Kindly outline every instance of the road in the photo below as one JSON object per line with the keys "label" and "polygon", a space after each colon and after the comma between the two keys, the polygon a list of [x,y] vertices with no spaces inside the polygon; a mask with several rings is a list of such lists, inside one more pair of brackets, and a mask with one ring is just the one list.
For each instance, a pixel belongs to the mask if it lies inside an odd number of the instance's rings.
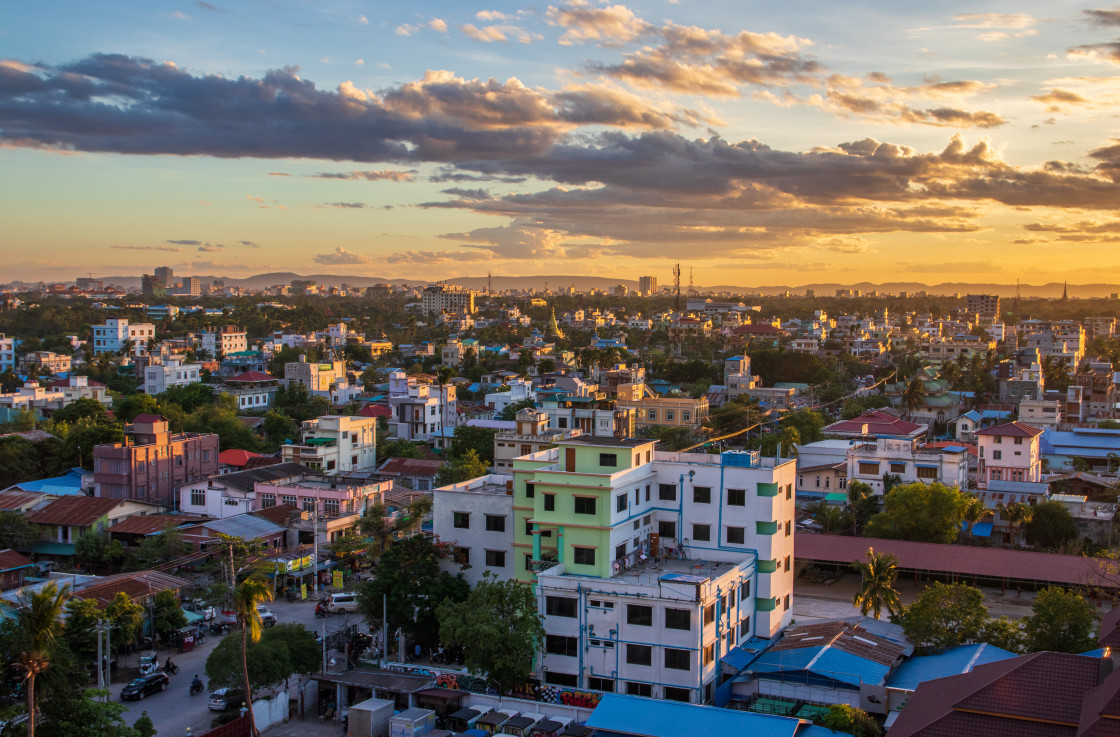
{"label": "road", "polygon": [[[198,734],[208,729],[216,712],[210,712],[207,707],[208,691],[190,697],[189,684],[196,673],[205,682],[205,661],[221,638],[216,635],[208,635],[208,643],[182,655],[170,650],[173,661],[181,667],[179,675],[171,676],[168,691],[151,695],[142,700],[121,702],[119,698],[121,689],[136,674],[137,654],[120,658],[121,668],[111,687],[111,698],[125,706],[124,720],[130,725],[146,710],[161,737],[181,737],[190,728],[192,734]],[[359,623],[361,631],[368,631],[357,615],[353,615],[316,619],[314,615],[314,601],[298,602],[277,601],[268,605],[276,616],[278,624],[300,623],[312,630],[322,633],[324,629],[329,633],[353,623]],[[158,652],[162,663],[170,651],[162,649]],[[240,637],[239,632],[230,632],[229,637]]]}

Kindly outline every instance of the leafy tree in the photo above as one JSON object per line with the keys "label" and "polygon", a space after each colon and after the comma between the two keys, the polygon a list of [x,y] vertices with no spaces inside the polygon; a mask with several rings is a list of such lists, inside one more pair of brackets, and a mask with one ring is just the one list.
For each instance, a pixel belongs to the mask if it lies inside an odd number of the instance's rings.
{"label": "leafy tree", "polygon": [[263,624],[257,606],[262,603],[273,600],[272,589],[264,579],[255,576],[251,576],[233,588],[233,608],[241,628],[241,661],[247,704],[251,705],[248,711],[251,737],[257,737],[258,733],[252,707],[252,688],[247,659],[247,649],[250,642],[256,643],[260,641],[263,628]]}
{"label": "leafy tree", "polygon": [[1028,544],[1039,547],[1056,549],[1077,538],[1078,534],[1076,523],[1067,507],[1059,501],[1048,500],[1040,502],[1034,506],[1030,521],[1025,524],[1025,535]]}
{"label": "leafy tree", "polygon": [[855,737],[879,737],[883,736],[883,730],[877,721],[864,710],[845,704],[834,704],[829,706],[829,710],[818,718],[815,723],[827,729],[851,734]]}
{"label": "leafy tree", "polygon": [[877,508],[877,502],[871,486],[864,482],[853,480],[848,483],[846,491],[848,509],[852,524],[853,534],[857,533],[858,529],[865,526],[871,518]]}
{"label": "leafy tree", "polygon": [[80,419],[87,419],[96,422],[108,422],[108,412],[101,402],[89,397],[82,397],[70,404],[54,412],[51,421],[72,423]]}
{"label": "leafy tree", "polygon": [[1014,620],[1002,616],[995,619],[990,619],[983,627],[978,640],[1014,653],[1022,653],[1027,651],[1026,639],[1022,620]]}
{"label": "leafy tree", "polygon": [[236,410],[227,405],[228,395],[221,395],[227,398],[214,404],[203,406],[188,416],[184,424],[184,429],[191,432],[212,433],[219,435],[219,446],[221,450],[241,449],[254,451],[259,448],[259,441],[254,431],[244,425],[238,418]]}
{"label": "leafy tree", "polygon": [[425,443],[418,443],[396,438],[384,438],[384,442],[378,449],[377,457],[380,459],[399,458],[413,458],[418,459],[430,457],[425,451],[427,447]]}
{"label": "leafy tree", "polygon": [[468,450],[474,450],[478,458],[488,463],[492,463],[494,459],[494,437],[497,431],[485,428],[462,425],[455,429],[454,436],[448,454],[451,459],[460,458],[465,455]]}
{"label": "leafy tree", "polygon": [[448,461],[437,473],[435,480],[435,486],[444,486],[483,476],[489,473],[489,468],[479,457],[475,449],[468,449],[462,456]]}
{"label": "leafy tree", "polygon": [[404,512],[391,519],[389,510],[383,503],[377,502],[367,508],[358,524],[359,531],[373,541],[369,548],[372,557],[377,559],[386,549],[392,540],[407,536],[416,531],[431,513],[432,501],[430,496],[416,496]]}
{"label": "leafy tree", "polygon": [[853,605],[860,607],[861,614],[866,615],[871,611],[875,619],[880,619],[882,609],[886,608],[892,616],[901,612],[903,608],[895,585],[898,572],[898,558],[892,554],[875,553],[874,549],[869,547],[866,556],[866,562],[855,561],[853,565],[861,575],[861,587],[853,597]]}
{"label": "leafy tree", "polygon": [[959,488],[947,486],[939,482],[930,483],[915,482],[894,487],[884,498],[884,510],[871,518],[864,530],[865,536],[890,539],[898,539],[922,542],[951,543],[955,541],[970,497],[963,493]]}
{"label": "leafy tree", "polygon": [[1052,651],[1068,653],[1079,653],[1088,651],[1095,647],[1095,611],[1091,604],[1077,592],[1055,587],[1049,587],[1037,593],[1032,608],[1032,614],[1026,618],[1024,627],[1029,651]]}
{"label": "leafy tree", "polygon": [[174,592],[169,589],[165,589],[156,593],[153,603],[152,616],[155,632],[164,636],[187,625],[187,621],[179,601]]}
{"label": "leafy tree", "polygon": [[76,689],[72,688],[55,694],[43,707],[44,723],[41,730],[42,737],[140,737],[138,728],[128,726],[122,718],[126,708],[123,704],[97,700],[106,692],[93,689]]}
{"label": "leafy tree", "polygon": [[37,678],[51,667],[51,652],[62,633],[63,625],[61,616],[66,602],[70,596],[69,586],[64,585],[60,587],[53,582],[48,582],[42,589],[34,593],[21,595],[16,619],[22,646],[18,661],[25,674],[28,716],[28,737],[34,737],[36,724],[35,686]]}
{"label": "leafy tree", "polygon": [[801,409],[784,417],[780,423],[781,428],[795,428],[798,433],[799,443],[805,443],[817,442],[823,438],[822,428],[829,423],[824,415],[819,412],[807,409]]}
{"label": "leafy tree", "polygon": [[126,423],[131,423],[139,414],[159,414],[159,406],[157,400],[151,395],[140,393],[130,394],[114,403],[114,414],[119,420]]}
{"label": "leafy tree", "polygon": [[512,580],[500,581],[489,570],[465,599],[457,604],[446,600],[437,610],[441,640],[451,645],[463,647],[466,665],[472,673],[484,675],[496,683],[502,694],[527,680],[531,673],[534,656],[539,650],[544,637],[543,622],[537,611],[535,599],[531,587]]}
{"label": "leafy tree", "polygon": [[907,383],[902,393],[901,398],[903,405],[906,409],[907,417],[912,416],[915,410],[922,406],[925,401],[925,388],[924,384],[920,378],[915,377]]}
{"label": "leafy tree", "polygon": [[190,545],[184,541],[182,533],[171,526],[159,534],[146,536],[135,554],[132,564],[138,569],[146,569],[159,563],[171,561],[190,551]]}
{"label": "leafy tree", "polygon": [[83,663],[96,662],[98,634],[95,629],[101,616],[101,610],[93,599],[70,599],[65,605],[65,613],[66,624],[63,634],[66,645],[76,658]]}
{"label": "leafy tree", "polygon": [[89,471],[93,468],[93,449],[96,445],[122,442],[124,437],[122,427],[118,424],[82,417],[71,423],[55,422],[50,429],[63,440],[62,447],[58,450],[61,466],[58,471],[79,463]]}
{"label": "leafy tree", "polygon": [[214,403],[214,394],[208,385],[200,382],[190,383],[191,384],[169,386],[163,393],[156,396],[161,403],[171,402],[176,404],[188,413],[192,413],[201,408]]}
{"label": "leafy tree", "polygon": [[440,561],[451,557],[450,545],[436,542],[425,536],[413,536],[396,541],[387,548],[372,571],[374,579],[359,586],[359,609],[372,628],[380,626],[382,619],[382,595],[387,595],[389,626],[402,628],[425,646],[436,644],[440,631],[436,613],[437,606],[444,601],[459,602],[467,597],[469,586],[460,573],[453,576],[440,568]]}
{"label": "leafy tree", "polygon": [[[248,643],[246,653],[250,685],[255,691],[283,682],[295,673],[308,673],[318,669],[321,661],[321,650],[314,634],[301,624],[280,624],[262,631],[260,641]],[[227,637],[222,639],[207,657],[205,669],[210,688],[231,687],[243,687],[244,677],[242,670],[240,648],[240,638]]]}
{"label": "leafy tree", "polygon": [[9,548],[19,551],[27,551],[38,540],[39,534],[38,527],[27,520],[24,514],[14,511],[0,511],[0,549]]}
{"label": "leafy tree", "polygon": [[0,438],[0,488],[6,488],[11,485],[39,478],[40,470],[39,454],[35,444],[17,436]]}
{"label": "leafy tree", "polygon": [[495,418],[499,420],[511,421],[515,419],[517,412],[525,408],[534,408],[536,404],[534,399],[530,398],[511,403],[504,408]]}
{"label": "leafy tree", "polygon": [[294,420],[281,412],[271,409],[266,412],[264,418],[263,431],[266,438],[274,447],[278,447],[286,441],[293,441],[297,439],[300,431],[300,425]]}
{"label": "leafy tree", "polygon": [[978,641],[989,618],[983,604],[983,593],[977,588],[960,583],[948,584],[933,581],[918,597],[913,604],[904,608],[899,620],[907,636],[915,646],[926,651],[934,651]]}
{"label": "leafy tree", "polygon": [[144,710],[138,719],[134,722],[133,727],[137,734],[137,737],[155,737],[157,733],[153,723],[146,710]]}
{"label": "leafy tree", "polygon": [[111,626],[111,644],[118,649],[131,645],[138,640],[141,625],[145,614],[143,606],[132,601],[130,597],[123,591],[118,591],[105,609],[105,615]]}

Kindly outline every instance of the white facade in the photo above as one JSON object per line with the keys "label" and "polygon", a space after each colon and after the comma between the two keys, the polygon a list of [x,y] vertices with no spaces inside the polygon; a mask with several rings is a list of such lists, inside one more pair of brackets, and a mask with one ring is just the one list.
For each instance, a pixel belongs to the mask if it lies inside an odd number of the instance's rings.
{"label": "white facade", "polygon": [[16,355],[15,351],[21,341],[13,337],[6,337],[0,332],[0,372],[8,369],[15,370],[16,362]]}
{"label": "white facade", "polygon": [[328,473],[336,473],[356,471],[372,471],[376,469],[376,418],[370,417],[327,415],[302,423],[302,443],[281,446],[283,462],[297,463]]}
{"label": "white facade", "polygon": [[515,379],[508,382],[509,391],[489,393],[485,395],[485,402],[493,411],[496,418],[509,405],[535,397],[531,380]]}
{"label": "white facade", "polygon": [[248,349],[247,333],[244,329],[240,329],[233,326],[223,326],[215,328],[206,328],[203,333],[201,343],[203,348],[209,353],[210,357],[217,357],[219,353],[223,355],[236,352],[242,352]]}
{"label": "white facade", "polygon": [[392,414],[389,420],[390,431],[393,436],[401,439],[426,441],[460,425],[457,408],[456,386],[448,384],[441,386],[422,383],[400,371],[390,372],[388,401]]}
{"label": "white facade", "polygon": [[93,354],[112,353],[119,352],[126,341],[133,341],[133,353],[138,356],[146,354],[149,340],[153,339],[155,335],[155,325],[150,323],[144,323],[130,324],[127,319],[119,318],[110,318],[102,325],[93,325]]}
{"label": "white facade", "polygon": [[170,360],[163,364],[145,367],[142,390],[146,393],[152,395],[161,394],[172,386],[182,386],[202,381],[198,364],[184,364],[176,360]]}
{"label": "white facade", "polygon": [[[438,488],[433,491],[433,532],[440,541],[451,544],[455,550],[454,559],[471,566],[461,573],[472,587],[482,579],[485,572],[491,572],[504,581],[515,577],[515,554],[513,548],[514,529],[512,476],[493,474],[452,485]],[[453,574],[459,571],[459,567],[448,562],[445,567]]]}
{"label": "white facade", "polygon": [[470,314],[474,312],[474,292],[454,285],[435,285],[424,288],[421,297],[421,304],[423,312],[427,314],[438,314],[444,312],[456,312]]}
{"label": "white facade", "polygon": [[1040,438],[1042,430],[1023,422],[1011,422],[976,431],[979,448],[979,463],[977,479],[977,487],[982,490],[987,488],[989,481],[1041,482]]}
{"label": "white facade", "polygon": [[919,481],[926,483],[939,482],[948,486],[968,487],[968,451],[963,445],[956,448],[930,449],[923,448],[916,439],[893,438],[877,438],[872,442],[856,442],[847,451],[847,477],[849,481],[858,481],[868,484],[876,494],[884,494],[884,475],[897,476],[899,483],[907,484]]}
{"label": "white facade", "polygon": [[1019,420],[1027,424],[1044,430],[1048,429],[1057,430],[1061,422],[1063,414],[1063,401],[1057,400],[1032,399],[1034,400],[1024,400],[1019,403]]}

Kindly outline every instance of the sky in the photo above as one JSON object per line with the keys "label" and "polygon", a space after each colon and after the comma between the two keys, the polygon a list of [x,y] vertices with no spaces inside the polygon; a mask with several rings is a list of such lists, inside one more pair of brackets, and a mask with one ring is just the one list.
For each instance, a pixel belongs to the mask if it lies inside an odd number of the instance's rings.
{"label": "sky", "polygon": [[795,285],[824,282],[1108,282],[1120,263],[1120,6],[1062,2],[759,2],[740,0],[525,3],[422,0],[407,3],[298,0],[58,0],[8,4],[0,21],[0,279],[71,280],[78,276],[138,275],[167,264],[179,275],[246,276],[271,270],[432,281],[456,276],[562,274],[632,279],[649,274],[668,284],[675,262],[700,285]]}

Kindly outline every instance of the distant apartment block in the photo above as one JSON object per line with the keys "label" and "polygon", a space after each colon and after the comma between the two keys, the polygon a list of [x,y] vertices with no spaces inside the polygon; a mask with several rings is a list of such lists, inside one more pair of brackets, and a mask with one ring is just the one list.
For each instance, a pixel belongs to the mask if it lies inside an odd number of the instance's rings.
{"label": "distant apartment block", "polygon": [[302,441],[297,444],[287,444],[280,447],[284,463],[298,463],[312,469],[330,474],[357,471],[372,471],[376,469],[376,431],[377,417],[327,415],[302,423]]}
{"label": "distant apartment block", "polygon": [[424,314],[438,314],[444,312],[453,312],[469,314],[473,314],[475,310],[474,299],[476,294],[472,291],[455,285],[433,285],[424,288],[421,297],[421,306]]}
{"label": "distant apartment block", "polygon": [[169,359],[160,365],[149,365],[143,369],[143,383],[142,388],[145,393],[155,395],[165,392],[171,386],[182,386],[201,382],[200,365],[191,363],[184,363],[175,359]]}
{"label": "distant apartment block", "polygon": [[634,409],[636,413],[636,423],[639,428],[653,426],[686,427],[692,430],[699,429],[709,414],[709,402],[707,398],[693,399],[689,397],[656,397],[642,384],[619,384],[616,406],[621,409]]}
{"label": "distant apartment block", "polygon": [[640,276],[638,280],[638,290],[644,295],[651,295],[656,293],[658,288],[658,281],[656,276]]}
{"label": "distant apartment block", "polygon": [[217,358],[219,354],[224,355],[248,350],[247,334],[244,328],[231,325],[224,326],[205,327],[201,339],[202,348],[206,350],[211,358]]}
{"label": "distant apartment block", "polygon": [[32,351],[20,357],[18,363],[19,371],[26,374],[34,370],[41,375],[66,373],[72,370],[72,360],[70,356],[49,351]]}
{"label": "distant apartment block", "polygon": [[978,315],[982,322],[998,322],[1001,316],[1000,303],[1000,297],[996,295],[974,294],[969,294],[966,298],[966,309],[969,313]]}
{"label": "distant apartment block", "polygon": [[16,350],[21,341],[13,337],[7,337],[2,333],[0,333],[0,371],[10,370],[14,370],[16,366]]}
{"label": "distant apartment block", "polygon": [[93,325],[93,354],[114,353],[121,352],[128,341],[133,344],[132,354],[138,356],[146,354],[148,346],[148,341],[155,338],[155,325],[150,323],[142,323],[130,324],[128,320],[123,318],[109,318],[103,325]]}
{"label": "distant apartment block", "polygon": [[442,386],[420,382],[416,378],[407,376],[404,371],[392,371],[389,376],[389,390],[388,403],[392,414],[389,420],[390,431],[395,437],[407,440],[419,440],[426,441],[458,426],[459,422],[456,386],[448,384]]}
{"label": "distant apartment block", "polygon": [[131,424],[125,425],[125,439],[123,443],[99,445],[93,448],[95,495],[101,497],[136,500],[173,507],[175,503],[175,490],[183,484],[218,474],[219,437],[215,434],[171,433],[167,419],[157,415],[138,415]]}
{"label": "distant apartment block", "polygon": [[299,362],[290,362],[285,364],[285,384],[290,387],[295,384],[303,384],[311,394],[318,396],[329,397],[333,385],[346,380],[346,365],[344,361],[339,361],[315,363],[307,362],[306,357],[301,354]]}
{"label": "distant apartment block", "polygon": [[500,474],[512,474],[513,458],[531,454],[552,446],[560,441],[582,434],[579,429],[557,430],[550,430],[548,414],[540,410],[526,408],[517,412],[515,419],[515,430],[496,433],[494,439],[494,470]]}

